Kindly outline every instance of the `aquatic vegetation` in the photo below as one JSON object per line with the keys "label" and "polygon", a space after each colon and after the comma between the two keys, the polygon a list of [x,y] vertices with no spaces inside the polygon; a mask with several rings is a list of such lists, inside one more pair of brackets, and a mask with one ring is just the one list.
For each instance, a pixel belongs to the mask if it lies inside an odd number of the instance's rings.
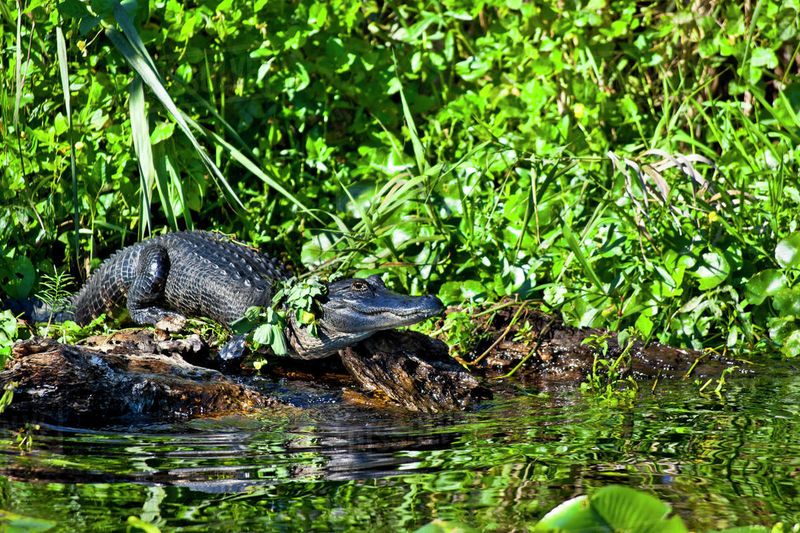
{"label": "aquatic vegetation", "polygon": [[688,531],[679,516],[671,516],[671,507],[652,496],[628,487],[610,485],[600,489],[590,496],[579,496],[565,502],[549,512],[535,526],[535,531],[583,531],[587,530],[608,531],[643,531],[683,533]]}
{"label": "aquatic vegetation", "polygon": [[[800,285],[798,285],[798,274],[800,270],[800,233],[794,233],[778,243],[775,249],[775,260],[780,268],[771,268],[760,271],[749,280],[745,288],[748,301],[754,305],[758,311],[768,316],[767,323],[770,329],[770,338],[781,346],[781,351],[788,357],[795,357],[800,354],[800,325],[798,321],[800,314]],[[769,311],[765,310],[765,303],[769,304]]]}
{"label": "aquatic vegetation", "polygon": [[[315,275],[303,280],[292,278],[276,282],[276,288],[270,307],[262,308],[254,307],[247,310],[244,317],[231,326],[236,334],[246,334],[254,350],[262,346],[268,347],[273,354],[281,356],[288,354],[288,342],[285,336],[288,318],[293,316],[296,323],[306,326],[312,334],[316,335],[318,309],[315,304],[315,297],[325,294],[327,288]],[[264,364],[264,360],[255,361],[256,370]]]}
{"label": "aquatic vegetation", "polygon": [[11,355],[11,347],[13,342],[17,337],[18,324],[15,315],[7,310],[0,311],[0,367],[4,366],[6,359]]}

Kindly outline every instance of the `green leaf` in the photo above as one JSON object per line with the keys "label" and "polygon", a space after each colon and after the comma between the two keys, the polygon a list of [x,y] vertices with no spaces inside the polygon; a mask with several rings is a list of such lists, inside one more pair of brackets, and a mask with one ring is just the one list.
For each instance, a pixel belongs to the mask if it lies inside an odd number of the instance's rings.
{"label": "green leaf", "polygon": [[159,121],[150,136],[150,140],[151,144],[156,144],[172,137],[175,128],[175,124],[171,122]]}
{"label": "green leaf", "polygon": [[84,3],[79,0],[65,0],[58,4],[58,12],[65,18],[81,18],[90,15]]}
{"label": "green leaf", "polygon": [[15,315],[9,310],[3,310],[0,314],[0,338],[4,337],[9,341],[15,340],[18,328],[18,324]]}
{"label": "green leaf", "polygon": [[713,251],[702,254],[702,261],[692,273],[699,279],[699,286],[700,290],[705,291],[717,287],[727,278],[730,273],[730,267],[728,262],[722,253],[717,251]]}
{"label": "green leaf", "polygon": [[288,348],[286,342],[286,338],[284,334],[282,329],[276,327],[277,331],[270,346],[271,351],[276,355],[281,356],[288,354]]}
{"label": "green leaf", "polygon": [[252,339],[256,344],[261,345],[267,345],[271,344],[273,339],[274,333],[274,329],[273,325],[267,323],[259,326],[253,331],[252,335]]}
{"label": "green leaf", "polygon": [[781,350],[787,357],[792,358],[797,357],[800,353],[800,329],[795,329],[784,341]]}
{"label": "green leaf", "polygon": [[635,324],[637,329],[643,336],[648,337],[652,331],[654,324],[653,322],[646,313],[641,313],[637,319]]}
{"label": "green leaf", "polygon": [[772,340],[778,344],[782,345],[785,341],[797,327],[794,315],[786,317],[772,317],[768,319],[767,323],[769,330],[769,335]]}
{"label": "green leaf", "polygon": [[488,292],[484,285],[476,280],[467,280],[458,282],[448,282],[443,284],[439,292],[439,296],[446,305],[455,304],[461,304],[473,301],[477,301],[481,300],[487,296]]}
{"label": "green leaf", "polygon": [[414,533],[470,533],[477,532],[477,530],[469,526],[456,522],[446,521],[437,519],[417,529]]}
{"label": "green leaf", "polygon": [[777,291],[773,299],[773,305],[779,312],[780,316],[800,316],[800,287],[794,287],[792,288],[785,288]]}
{"label": "green leaf", "polygon": [[795,233],[787,238],[780,241],[776,247],[775,252],[775,257],[777,261],[782,267],[787,268],[797,267],[800,266],[800,233]]}
{"label": "green leaf", "polygon": [[26,257],[21,256],[10,259],[5,259],[0,258],[0,286],[10,298],[21,299],[29,295],[34,283],[35,277],[35,270],[30,260]]}
{"label": "green leaf", "polygon": [[73,210],[73,225],[75,248],[75,259],[78,263],[78,233],[79,229],[78,214],[78,195],[76,157],[71,115],[71,105],[70,84],[68,72],[68,61],[66,49],[66,43],[62,29],[59,25],[56,29],[57,53],[62,90],[65,106],[69,137],[70,147],[70,169],[72,190]]}
{"label": "green leaf", "polygon": [[593,284],[597,290],[603,294],[606,294],[606,290],[586,255],[584,254],[580,244],[569,226],[564,222],[561,226],[562,232],[570,249],[582,267],[585,274]]}
{"label": "green leaf", "polygon": [[778,65],[778,61],[774,51],[766,48],[757,48],[753,50],[751,58],[751,66],[756,67],[766,67],[766,69],[773,69]]}
{"label": "green leaf", "polygon": [[427,163],[425,157],[425,153],[422,144],[419,139],[418,133],[409,107],[403,89],[402,84],[400,84],[399,89],[405,122],[408,129],[418,169],[419,174],[423,175],[427,168]]}
{"label": "green leaf", "polygon": [[758,273],[751,278],[747,283],[745,287],[745,295],[749,302],[755,305],[760,305],[767,297],[775,294],[786,286],[787,280],[781,271],[774,269],[769,269]]}
{"label": "green leaf", "polygon": [[145,521],[138,517],[134,516],[129,516],[127,520],[128,525],[135,530],[140,530],[146,533],[160,533],[160,529],[155,525],[149,522]]}
{"label": "green leaf", "polygon": [[138,158],[140,177],[140,238],[151,230],[151,217],[152,189],[156,179],[149,133],[149,125],[147,119],[146,107],[142,82],[140,76],[135,76],[130,88],[129,105],[131,128],[134,150]]}
{"label": "green leaf", "polygon": [[684,533],[688,531],[678,515],[668,519],[671,509],[669,505],[646,493],[628,487],[611,485],[600,489],[590,497],[580,496],[560,505],[548,513],[535,527],[534,531],[548,531],[552,530],[567,531],[594,532],[630,531],[657,533]]}
{"label": "green leaf", "polygon": [[[621,486],[609,486],[599,489],[591,498],[591,506],[615,531],[686,531],[685,527],[675,528],[675,524],[669,524],[667,517],[671,511],[671,507],[650,494],[627,487]],[[662,528],[654,527],[658,522],[666,526]]]}
{"label": "green leaf", "polygon": [[609,531],[602,519],[591,506],[588,496],[583,495],[569,500],[559,505],[546,514],[534,527],[534,531],[549,531],[553,530],[570,531],[602,532]]}

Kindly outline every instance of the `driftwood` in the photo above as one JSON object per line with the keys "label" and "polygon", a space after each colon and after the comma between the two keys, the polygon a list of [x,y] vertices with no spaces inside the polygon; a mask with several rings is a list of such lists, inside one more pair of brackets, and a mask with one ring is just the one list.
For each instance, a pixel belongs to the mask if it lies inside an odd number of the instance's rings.
{"label": "driftwood", "polygon": [[340,351],[342,363],[366,391],[383,394],[393,402],[410,411],[432,412],[465,409],[482,399],[492,398],[491,392],[480,384],[476,378],[450,357],[445,343],[414,332],[387,331],[379,333],[355,346]]}
{"label": "driftwood", "polygon": [[[308,362],[271,357],[266,368],[267,375],[310,383],[327,383],[345,389],[341,398],[378,407],[398,407],[419,413],[466,409],[492,394],[482,382],[502,391],[496,378],[513,371],[515,378],[544,388],[549,384],[580,383],[592,372],[598,352],[608,361],[619,361],[618,376],[650,379],[718,376],[734,363],[722,357],[654,344],[634,343],[624,355],[615,335],[598,330],[571,328],[553,317],[526,308],[525,304],[509,304],[479,319],[478,330],[482,340],[462,365],[449,356],[445,343],[414,332],[383,331],[331,358]],[[136,330],[87,339],[82,346],[63,345],[53,340],[39,339],[17,342],[6,370],[0,373],[0,385],[17,382],[15,398],[4,417],[16,415],[30,419],[85,425],[107,424],[119,420],[143,419],[162,420],[248,411],[281,405],[279,401],[227,378],[220,371],[202,367],[214,364],[213,350],[197,335],[169,340],[162,331]]]}
{"label": "driftwood", "polygon": [[[154,339],[139,335],[145,349],[133,337],[92,348],[59,344],[56,340],[41,338],[18,342],[14,345],[12,359],[0,376],[0,384],[17,383],[13,400],[3,417],[7,418],[16,416],[30,420],[93,426],[138,419],[157,420],[171,420],[196,416],[252,411],[257,408],[280,405],[277,401],[231,381],[219,372],[189,364],[179,355],[166,355],[158,349],[170,350],[180,346],[171,340],[161,345]],[[196,339],[182,342],[184,350],[195,343]]]}
{"label": "driftwood", "polygon": [[[502,308],[482,325],[484,339],[472,352],[469,365],[481,376],[497,377],[513,371],[517,379],[546,383],[563,382],[581,383],[593,370],[596,355],[609,362],[620,361],[616,370],[620,377],[632,377],[636,379],[707,377],[720,376],[725,369],[739,365],[739,370],[743,371],[740,363],[720,355],[671,347],[656,343],[646,345],[636,340],[624,355],[625,346],[620,346],[616,334],[603,330],[587,328],[581,329],[567,326],[558,318],[516,304]],[[521,332],[520,326],[527,323],[526,332]],[[605,366],[596,367],[603,373]]]}

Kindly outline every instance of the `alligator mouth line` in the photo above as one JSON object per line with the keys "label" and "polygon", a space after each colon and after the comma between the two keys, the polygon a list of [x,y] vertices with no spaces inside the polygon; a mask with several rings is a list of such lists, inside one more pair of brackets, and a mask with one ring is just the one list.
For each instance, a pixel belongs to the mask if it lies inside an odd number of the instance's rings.
{"label": "alligator mouth line", "polygon": [[366,310],[356,310],[361,314],[371,316],[382,314],[388,314],[404,318],[415,316],[423,316],[427,317],[432,316],[440,312],[442,309],[421,309],[401,310],[386,308],[380,308],[382,309]]}

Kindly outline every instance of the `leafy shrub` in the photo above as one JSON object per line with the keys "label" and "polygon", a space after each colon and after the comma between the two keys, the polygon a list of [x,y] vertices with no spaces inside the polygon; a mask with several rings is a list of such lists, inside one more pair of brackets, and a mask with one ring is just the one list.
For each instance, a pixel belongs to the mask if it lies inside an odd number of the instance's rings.
{"label": "leafy shrub", "polygon": [[[725,3],[603,2],[436,1],[395,4],[333,0],[183,3],[172,0],[129,2],[66,0],[58,5],[32,0],[20,12],[1,7],[3,147],[0,228],[3,272],[24,271],[13,291],[31,292],[25,257],[40,270],[69,263],[74,272],[84,272],[113,249],[161,229],[212,228],[233,232],[297,264],[369,273],[391,270],[395,283],[415,292],[436,291],[449,303],[492,301],[509,294],[536,299],[574,324],[615,328],[635,327],[641,336],[689,346],[744,349],[758,345],[779,313],[759,308],[745,294],[746,280],[777,264],[771,252],[779,241],[797,230],[800,87],[797,75],[798,6],[792,1],[768,0],[751,9]],[[60,82],[63,69],[68,78],[70,114]],[[166,98],[180,108],[178,128]],[[76,174],[69,168],[73,148]]]}

